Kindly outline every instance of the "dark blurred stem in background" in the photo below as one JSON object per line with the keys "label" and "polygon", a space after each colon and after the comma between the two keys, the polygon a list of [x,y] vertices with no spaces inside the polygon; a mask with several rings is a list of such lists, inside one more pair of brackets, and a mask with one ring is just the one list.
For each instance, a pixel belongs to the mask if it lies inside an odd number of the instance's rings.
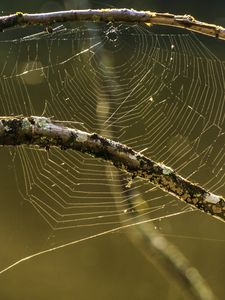
{"label": "dark blurred stem in background", "polygon": [[[35,116],[27,117],[18,116],[20,117],[0,117],[0,144],[7,146],[15,146],[24,145],[37,146],[45,148],[49,151],[51,147],[59,147],[63,150],[70,149],[76,150],[107,161],[111,163],[120,170],[130,173],[133,178],[138,177],[151,182],[168,192],[183,200],[182,195],[186,195],[189,202],[201,209],[208,213],[210,209],[216,213],[217,211],[217,217],[224,214],[224,210],[222,205],[225,201],[222,197],[217,196],[206,191],[202,188],[189,182],[175,173],[172,169],[161,164],[156,163],[135,151],[125,145],[113,141],[94,133],[90,133],[66,127],[48,118]],[[194,299],[216,299],[196,269],[190,266],[188,262],[178,250],[163,237],[157,233],[151,225],[143,224],[138,224],[134,232],[133,238],[138,246],[152,262],[160,266],[164,273],[170,274],[170,278],[174,278],[178,286]],[[198,207],[198,200],[201,205]],[[128,213],[136,213],[135,211],[129,212]]]}
{"label": "dark blurred stem in background", "polygon": [[[28,118],[2,117],[0,121],[0,144],[14,146],[23,144],[40,146],[48,149],[53,146],[59,147],[63,150],[71,148],[111,162],[119,169],[130,172],[133,177],[137,176],[146,179],[155,184],[167,192],[171,193],[180,199],[224,221],[224,210],[225,202],[224,198],[213,194],[196,185],[191,183],[175,173],[172,169],[162,164],[158,164],[143,156],[126,146],[104,138],[96,134],[91,134],[68,128],[61,125],[57,125],[49,119],[40,117],[32,117]],[[172,26],[189,30],[221,39],[225,39],[225,28],[218,26],[198,21],[189,15],[177,15],[166,13],[160,13],[148,11],[138,11],[131,9],[102,9],[90,10],[76,10],[34,14],[24,14],[20,12],[7,16],[0,17],[0,31],[14,27],[20,27],[36,25],[42,25],[46,27],[48,34],[55,30],[50,27],[55,24],[69,21],[120,22],[133,22],[144,23],[148,25],[161,25]],[[173,281],[186,299],[207,300],[212,300],[216,298],[197,270],[191,266],[187,260],[179,250],[165,239],[152,225],[146,221],[137,223],[131,232],[132,240],[144,254],[161,272],[166,274],[169,281]],[[128,214],[139,214],[133,207]],[[175,182],[176,188],[172,188]]]}

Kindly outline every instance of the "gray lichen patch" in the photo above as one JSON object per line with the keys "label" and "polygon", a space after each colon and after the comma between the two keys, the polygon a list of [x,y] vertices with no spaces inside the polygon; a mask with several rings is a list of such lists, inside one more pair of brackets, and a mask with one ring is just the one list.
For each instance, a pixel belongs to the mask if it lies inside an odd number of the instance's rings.
{"label": "gray lichen patch", "polygon": [[37,127],[45,129],[44,128],[51,122],[50,119],[44,117],[32,116],[32,118],[35,123]]}
{"label": "gray lichen patch", "polygon": [[220,201],[220,197],[216,195],[215,195],[212,193],[206,193],[205,196],[205,200],[210,203],[215,204],[219,202]]}
{"label": "gray lichen patch", "polygon": [[77,132],[76,136],[76,140],[77,142],[81,142],[82,143],[87,141],[88,139],[88,138],[87,134],[86,134],[82,132]]}
{"label": "gray lichen patch", "polygon": [[129,154],[128,153],[128,157],[132,160],[137,160],[137,157],[135,155]]}
{"label": "gray lichen patch", "polygon": [[29,130],[31,128],[31,124],[29,120],[27,119],[29,118],[23,118],[22,121],[21,126],[22,130]]}
{"label": "gray lichen patch", "polygon": [[4,131],[4,126],[2,121],[0,119],[0,133],[3,133]]}
{"label": "gray lichen patch", "polygon": [[161,163],[161,164],[158,165],[162,168],[162,173],[165,175],[171,175],[169,174],[173,173],[173,169]]}
{"label": "gray lichen patch", "polygon": [[12,130],[10,126],[6,125],[5,124],[4,129],[6,132],[10,132]]}

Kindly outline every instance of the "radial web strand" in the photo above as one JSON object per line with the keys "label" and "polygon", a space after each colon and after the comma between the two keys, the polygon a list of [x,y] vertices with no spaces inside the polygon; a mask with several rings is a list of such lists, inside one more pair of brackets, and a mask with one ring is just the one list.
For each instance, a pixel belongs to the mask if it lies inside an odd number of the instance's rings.
{"label": "radial web strand", "polygon": [[[87,23],[81,23],[74,28],[59,26],[53,33],[29,34],[20,38],[0,42],[5,56],[1,58],[0,97],[0,107],[1,115],[43,115],[68,124],[69,127],[74,127],[91,132],[96,132],[125,144],[153,159],[170,166],[186,178],[198,183],[212,192],[225,195],[224,153],[225,139],[224,62],[211,53],[194,34],[164,34],[154,33],[147,25],[109,24],[94,25]],[[140,180],[133,180],[104,163],[83,154],[55,149],[48,151],[24,147],[11,150],[18,188],[23,200],[29,203],[38,213],[37,217],[45,220],[53,230],[70,230],[78,228],[88,228],[89,235],[118,226],[139,222],[144,218],[158,219],[175,214],[193,211],[189,207],[151,185]],[[138,214],[132,214],[133,209],[138,210]]]}

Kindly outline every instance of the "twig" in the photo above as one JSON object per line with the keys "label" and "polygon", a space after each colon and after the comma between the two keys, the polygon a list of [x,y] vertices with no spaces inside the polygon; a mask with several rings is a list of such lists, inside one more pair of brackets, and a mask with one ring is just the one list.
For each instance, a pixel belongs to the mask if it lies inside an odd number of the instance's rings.
{"label": "twig", "polygon": [[48,150],[52,147],[58,147],[63,150],[70,149],[76,150],[110,162],[116,167],[131,174],[133,178],[138,177],[148,181],[159,187],[166,192],[171,194],[194,207],[195,207],[225,222],[225,199],[221,196],[216,195],[208,191],[196,184],[194,184],[180,176],[175,171],[163,164],[157,163],[141,154],[135,151],[130,147],[103,137],[95,133],[89,133],[75,129],[69,128],[62,125],[54,124],[54,121],[48,118],[35,116],[27,117],[0,117],[0,145],[33,145],[46,148]]}
{"label": "twig", "polygon": [[62,11],[31,14],[19,12],[18,13],[0,17],[0,30],[11,28],[16,26],[25,27],[23,26],[42,25],[48,26],[57,22],[80,21],[88,21],[97,22],[102,21],[107,22],[111,21],[118,22],[135,22],[146,23],[150,25],[163,25],[183,28],[200,33],[201,34],[207,35],[221,39],[225,39],[225,28],[216,25],[198,21],[192,15],[176,15],[168,13],[162,13],[147,11],[139,11],[132,9],[122,9],[98,9],[76,10]]}
{"label": "twig", "polygon": [[[103,137],[94,133],[92,134],[60,125],[49,118],[32,116],[27,118],[20,116],[16,117],[0,117],[0,145],[35,145],[41,147],[45,147],[48,151],[52,146],[59,147],[63,150],[70,149],[74,149],[111,162],[120,169],[125,170],[131,173],[133,177],[140,176],[158,185],[155,180],[157,178],[170,176],[168,173],[171,169],[161,164],[157,164],[126,146]],[[163,237],[152,228],[151,224],[147,224],[147,219],[144,222],[136,223],[135,228],[132,233],[132,240],[151,262],[155,264],[161,271],[169,276],[169,278],[175,280],[176,286],[182,290],[188,299],[205,300],[217,300],[197,270],[193,268],[181,253]],[[38,255],[61,248],[60,246],[27,257],[11,265],[0,272],[1,274],[22,262]],[[165,191],[175,193],[168,190],[168,187],[162,187]],[[122,226],[123,229],[132,225]],[[63,247],[74,243],[69,243],[62,246]],[[156,174],[161,170],[162,175]],[[119,228],[111,231],[113,232],[119,230]],[[180,177],[174,173],[174,176]],[[166,175],[162,173],[166,171]]]}
{"label": "twig", "polygon": [[[57,124],[58,122],[42,117],[31,117],[27,118],[19,117],[2,117],[0,120],[0,145],[36,145],[48,149],[52,146],[60,147],[62,149],[74,149],[111,162],[118,168],[126,171],[132,174],[132,177],[141,177],[153,183],[182,200],[187,202],[196,207],[219,218],[224,221],[224,208],[225,199],[208,192],[198,186],[194,185],[178,175],[171,169],[162,164],[158,164],[138,153],[126,146],[108,139],[96,134],[91,134],[74,129],[71,129]],[[179,27],[194,31],[222,39],[225,39],[225,29],[218,26],[197,21],[191,16],[187,15],[181,16],[177,15],[145,11],[139,11],[124,9],[103,9],[101,10],[78,10],[57,12],[40,14],[29,14],[17,13],[13,15],[0,17],[0,30],[15,27],[38,25],[45,25],[50,33],[51,31],[51,25],[57,22],[76,21],[99,21],[136,22],[159,25],[163,25]],[[150,224],[137,224],[137,228],[133,239],[144,252],[148,258],[159,266],[173,278],[174,278],[181,289],[186,289],[187,295],[195,299],[216,299],[196,269],[192,268],[188,262],[177,249],[156,232]],[[0,271],[0,274],[11,268],[21,262],[41,254],[61,248],[57,247],[33,255],[23,259],[10,266],[4,270]]]}

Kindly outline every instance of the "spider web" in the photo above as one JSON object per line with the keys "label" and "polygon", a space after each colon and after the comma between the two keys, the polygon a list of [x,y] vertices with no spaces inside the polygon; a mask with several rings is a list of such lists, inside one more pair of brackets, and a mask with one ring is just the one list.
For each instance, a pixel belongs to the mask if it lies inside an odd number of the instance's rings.
{"label": "spider web", "polygon": [[[183,176],[218,194],[225,194],[224,152],[225,141],[224,72],[224,63],[207,49],[194,34],[155,34],[147,25],[109,24],[94,25],[87,23],[78,23],[75,28],[56,27],[51,34],[44,32],[1,42],[3,56],[0,81],[0,107],[1,115],[44,115],[72,127],[98,133],[128,145],[156,161],[164,163],[173,168]],[[123,225],[130,224],[144,220],[155,220],[185,212],[192,211],[189,207],[151,185],[140,180],[131,181],[129,177],[103,162],[73,151],[54,149],[48,151],[30,147],[20,147],[10,150],[16,175],[17,185],[23,200],[29,203],[50,226],[54,230],[66,237],[66,231],[73,230],[73,239],[79,238]]]}

